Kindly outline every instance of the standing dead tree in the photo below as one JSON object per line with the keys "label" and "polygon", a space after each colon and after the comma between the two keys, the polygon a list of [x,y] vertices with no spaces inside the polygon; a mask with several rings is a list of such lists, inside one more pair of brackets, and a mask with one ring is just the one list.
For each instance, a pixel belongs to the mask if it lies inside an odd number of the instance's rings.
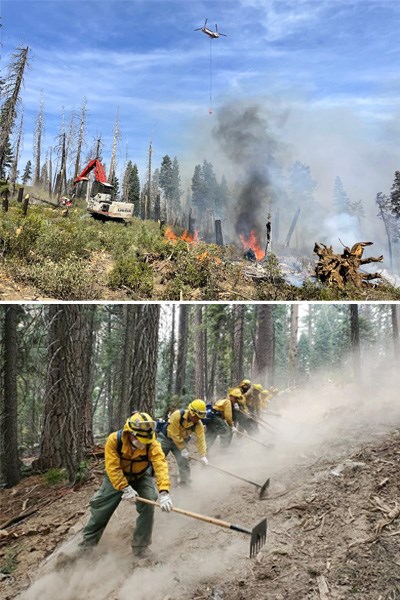
{"label": "standing dead tree", "polygon": [[359,272],[359,266],[375,262],[382,262],[384,257],[382,256],[363,259],[364,247],[372,245],[372,242],[358,242],[350,248],[345,245],[342,255],[333,253],[332,246],[315,243],[314,252],[318,255],[319,260],[316,266],[316,276],[321,282],[338,287],[342,290],[347,284],[351,284],[358,288],[368,285],[370,280],[381,278],[380,273],[373,273]]}
{"label": "standing dead tree", "polygon": [[12,55],[7,77],[2,83],[1,89],[3,100],[0,113],[0,174],[3,170],[9,141],[11,135],[17,114],[17,107],[19,99],[21,87],[23,82],[23,77],[28,57],[28,47],[24,48],[20,48]]}

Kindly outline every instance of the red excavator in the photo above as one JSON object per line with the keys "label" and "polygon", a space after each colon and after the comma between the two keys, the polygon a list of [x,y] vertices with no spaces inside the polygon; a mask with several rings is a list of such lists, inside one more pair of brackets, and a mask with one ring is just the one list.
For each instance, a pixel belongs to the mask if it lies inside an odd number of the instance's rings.
{"label": "red excavator", "polygon": [[[91,216],[97,219],[104,220],[113,220],[127,222],[133,217],[134,204],[130,203],[114,201],[112,199],[112,194],[113,186],[107,182],[107,178],[102,164],[97,157],[89,162],[78,176],[73,183],[73,189],[80,181],[88,181],[86,198],[87,204],[87,209]],[[90,175],[93,170],[94,181],[90,187]]]}

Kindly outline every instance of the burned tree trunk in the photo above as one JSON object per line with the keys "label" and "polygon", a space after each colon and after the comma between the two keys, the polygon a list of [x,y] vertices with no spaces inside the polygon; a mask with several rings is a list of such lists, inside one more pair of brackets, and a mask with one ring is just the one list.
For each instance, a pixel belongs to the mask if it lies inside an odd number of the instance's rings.
{"label": "burned tree trunk", "polygon": [[342,255],[333,253],[332,246],[328,246],[316,243],[314,247],[314,252],[318,255],[319,259],[316,269],[316,276],[320,281],[329,285],[335,285],[342,290],[347,284],[351,284],[358,288],[368,285],[370,280],[381,278],[380,273],[371,273],[359,272],[360,265],[383,261],[384,256],[366,258],[362,258],[364,247],[372,245],[372,242],[360,242],[355,244],[350,248],[345,246]]}

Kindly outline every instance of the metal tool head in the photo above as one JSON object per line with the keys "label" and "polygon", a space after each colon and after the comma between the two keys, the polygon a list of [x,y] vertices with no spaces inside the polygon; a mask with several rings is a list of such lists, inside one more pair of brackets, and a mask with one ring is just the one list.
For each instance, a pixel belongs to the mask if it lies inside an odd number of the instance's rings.
{"label": "metal tool head", "polygon": [[270,479],[269,477],[261,487],[259,493],[259,499],[262,500],[266,499],[268,490],[270,485]]}
{"label": "metal tool head", "polygon": [[253,528],[251,532],[250,549],[250,558],[256,556],[261,549],[266,543],[267,525],[267,520],[268,519],[264,518]]}

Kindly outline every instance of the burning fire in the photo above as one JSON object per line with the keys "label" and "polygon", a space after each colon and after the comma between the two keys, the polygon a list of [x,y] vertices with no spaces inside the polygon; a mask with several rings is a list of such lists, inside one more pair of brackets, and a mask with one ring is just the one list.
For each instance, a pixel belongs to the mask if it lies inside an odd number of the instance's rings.
{"label": "burning fire", "polygon": [[244,235],[240,234],[239,237],[243,246],[244,250],[252,249],[255,255],[257,260],[260,260],[264,258],[265,254],[264,250],[260,246],[257,240],[256,234],[254,230],[251,230],[248,240]]}
{"label": "burning fire", "polygon": [[219,257],[211,255],[206,251],[196,256],[198,257],[195,258],[201,262],[203,262],[208,259],[213,260],[217,265],[222,264],[222,260]]}
{"label": "burning fire", "polygon": [[169,240],[169,241],[176,242],[180,240],[190,243],[196,242],[198,239],[198,235],[196,231],[195,234],[192,234],[186,230],[185,230],[181,236],[177,236],[173,231],[171,227],[167,227],[164,234],[165,238]]}

